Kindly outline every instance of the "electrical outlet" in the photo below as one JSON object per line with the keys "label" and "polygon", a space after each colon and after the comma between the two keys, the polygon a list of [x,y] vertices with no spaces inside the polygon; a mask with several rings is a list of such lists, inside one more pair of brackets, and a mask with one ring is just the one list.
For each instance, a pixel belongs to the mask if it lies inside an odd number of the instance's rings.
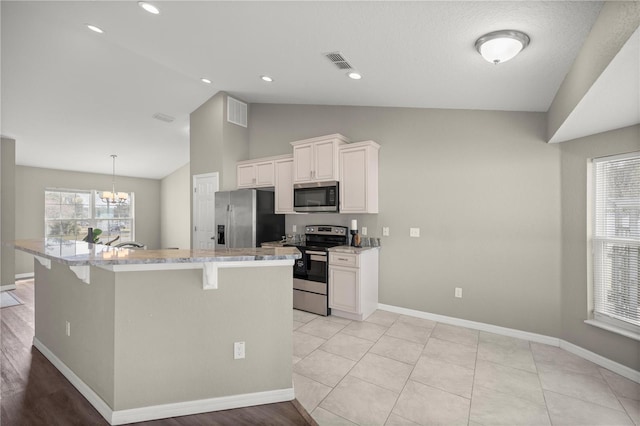
{"label": "electrical outlet", "polygon": [[457,298],[462,298],[462,288],[457,287],[456,289],[455,287],[454,297]]}
{"label": "electrical outlet", "polygon": [[292,225],[292,232],[294,232],[294,234],[297,230],[297,225],[293,224],[295,225]]}
{"label": "electrical outlet", "polygon": [[383,227],[382,230],[382,235],[385,236],[389,236],[389,227]]}
{"label": "electrical outlet", "polygon": [[420,237],[420,228],[410,228],[410,237]]}
{"label": "electrical outlet", "polygon": [[70,326],[70,322],[68,321],[66,321],[66,325],[65,330],[66,336],[70,336],[70,331],[71,333]]}
{"label": "electrical outlet", "polygon": [[234,359],[244,359],[245,357],[245,342],[243,341],[241,342],[235,342],[234,345]]}
{"label": "electrical outlet", "polygon": [[368,235],[367,234],[367,227],[362,227],[361,230],[361,234],[364,236]]}

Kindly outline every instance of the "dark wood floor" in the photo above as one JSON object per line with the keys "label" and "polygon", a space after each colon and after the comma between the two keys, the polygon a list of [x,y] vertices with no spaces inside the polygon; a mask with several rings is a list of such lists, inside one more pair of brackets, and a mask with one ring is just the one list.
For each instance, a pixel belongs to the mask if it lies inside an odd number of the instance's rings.
{"label": "dark wood floor", "polygon": [[[1,373],[0,388],[0,426],[25,425],[109,425],[89,403],[41,353],[32,346],[34,331],[34,296],[32,279],[17,282],[17,288],[13,293],[25,304],[0,309],[0,369]],[[288,402],[237,409],[138,423],[138,425],[296,425],[317,425],[297,401]]]}

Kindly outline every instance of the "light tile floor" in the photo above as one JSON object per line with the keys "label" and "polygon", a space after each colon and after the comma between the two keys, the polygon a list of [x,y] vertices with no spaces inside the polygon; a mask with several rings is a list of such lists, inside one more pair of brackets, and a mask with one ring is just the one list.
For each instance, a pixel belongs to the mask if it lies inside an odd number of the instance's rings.
{"label": "light tile floor", "polygon": [[497,425],[633,425],[640,426],[640,385],[601,367],[556,347],[378,310],[362,323],[335,317],[325,317],[294,310],[293,333],[294,386],[297,399],[320,425]]}

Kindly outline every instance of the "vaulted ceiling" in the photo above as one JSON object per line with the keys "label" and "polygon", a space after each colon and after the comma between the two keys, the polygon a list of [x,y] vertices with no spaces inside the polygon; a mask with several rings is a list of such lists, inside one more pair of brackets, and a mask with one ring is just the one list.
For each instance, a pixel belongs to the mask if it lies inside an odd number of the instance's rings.
{"label": "vaulted ceiling", "polygon": [[[465,1],[385,2],[336,1],[271,2],[163,1],[155,3],[162,13],[153,16],[139,7],[136,1],[47,2],[1,1],[2,134],[17,139],[17,164],[30,166],[105,173],[111,173],[111,154],[118,154],[118,174],[161,179],[189,161],[189,114],[220,89],[249,103],[322,104],[525,111],[547,111],[599,13],[602,3],[591,1],[551,2],[523,1],[507,2]],[[474,41],[483,34],[500,29],[519,29],[531,36],[531,45],[512,61],[494,67],[474,51]],[[364,78],[351,80],[323,55],[338,50]],[[175,118],[171,124],[151,117],[158,112]],[[105,30],[101,35],[88,30],[85,24],[93,24]],[[259,76],[270,75],[275,81],[266,84]],[[208,78],[213,83],[205,85],[200,78]]]}

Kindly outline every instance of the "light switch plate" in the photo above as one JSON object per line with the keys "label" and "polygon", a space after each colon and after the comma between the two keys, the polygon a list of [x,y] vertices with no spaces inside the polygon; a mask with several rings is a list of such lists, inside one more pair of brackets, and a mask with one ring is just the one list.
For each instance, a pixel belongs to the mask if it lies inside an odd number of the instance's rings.
{"label": "light switch plate", "polygon": [[384,236],[388,236],[390,235],[389,228],[390,227],[383,227],[382,230],[382,235]]}
{"label": "light switch plate", "polygon": [[367,227],[362,227],[361,230],[361,234],[364,236],[368,235],[367,234]]}
{"label": "light switch plate", "polygon": [[294,225],[292,225],[292,232],[296,233],[295,232],[297,231],[297,227],[294,223]]}
{"label": "light switch plate", "polygon": [[410,237],[420,237],[420,228],[410,228]]}

